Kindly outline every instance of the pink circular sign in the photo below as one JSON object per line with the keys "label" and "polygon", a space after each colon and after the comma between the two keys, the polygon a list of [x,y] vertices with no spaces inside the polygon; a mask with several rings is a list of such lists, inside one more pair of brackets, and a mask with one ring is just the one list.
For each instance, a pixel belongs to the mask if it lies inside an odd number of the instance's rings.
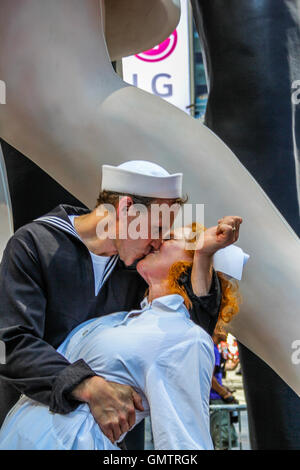
{"label": "pink circular sign", "polygon": [[148,62],[157,62],[165,59],[171,55],[175,48],[177,43],[177,31],[175,30],[167,39],[158,45],[151,49],[135,55],[139,59]]}

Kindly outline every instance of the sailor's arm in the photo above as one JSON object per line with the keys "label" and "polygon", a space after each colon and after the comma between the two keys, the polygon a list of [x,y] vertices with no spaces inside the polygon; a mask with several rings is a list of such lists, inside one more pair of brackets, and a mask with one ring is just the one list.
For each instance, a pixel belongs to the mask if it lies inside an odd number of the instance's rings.
{"label": "sailor's arm", "polygon": [[4,252],[0,268],[0,340],[5,344],[6,356],[6,364],[0,365],[0,375],[20,392],[35,400],[50,407],[50,410],[60,413],[67,413],[75,409],[80,403],[69,395],[70,391],[87,377],[91,377],[95,375],[91,368],[82,360],[77,361],[72,365],[48,343],[43,339],[46,319],[46,291],[37,255],[26,237],[14,236],[10,239]]}

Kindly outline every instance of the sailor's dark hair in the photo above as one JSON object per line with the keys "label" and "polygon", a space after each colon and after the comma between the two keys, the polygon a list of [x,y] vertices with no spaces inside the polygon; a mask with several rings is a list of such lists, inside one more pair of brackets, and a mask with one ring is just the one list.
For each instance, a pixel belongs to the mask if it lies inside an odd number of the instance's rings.
{"label": "sailor's dark hair", "polygon": [[[119,197],[128,196],[132,199],[134,204],[142,204],[147,207],[154,203],[159,203],[160,198],[148,197],[143,196],[135,195],[128,193],[110,192],[112,191],[103,190],[105,191],[101,191],[98,197],[96,207],[102,204],[110,204],[116,207],[119,201]],[[170,201],[174,204],[182,205],[186,203],[189,197],[185,196],[184,198],[165,199],[161,199],[161,201],[166,201],[166,200]]]}

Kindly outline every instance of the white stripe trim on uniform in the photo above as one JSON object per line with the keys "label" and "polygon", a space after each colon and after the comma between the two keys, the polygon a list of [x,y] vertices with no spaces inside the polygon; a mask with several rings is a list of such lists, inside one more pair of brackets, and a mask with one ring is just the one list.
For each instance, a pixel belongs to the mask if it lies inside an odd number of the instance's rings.
{"label": "white stripe trim on uniform", "polygon": [[62,230],[69,233],[77,238],[79,238],[78,235],[75,234],[72,229],[61,224],[59,224],[51,220],[49,220],[45,218],[46,219],[37,219],[34,221],[39,222],[43,222],[48,223],[48,224],[60,229],[61,230]]}
{"label": "white stripe trim on uniform", "polygon": [[79,237],[79,236],[71,223],[69,223],[62,219],[54,216],[51,216],[47,217],[42,217],[35,220],[39,220],[51,223],[53,225],[58,225],[62,228],[66,228],[67,230],[71,230],[73,234]]}
{"label": "white stripe trim on uniform", "polygon": [[114,269],[117,262],[119,258],[119,256],[118,255],[114,255],[112,258],[112,260],[107,266],[110,264],[110,267],[107,269],[105,269],[104,276],[103,278],[101,288],[105,282],[110,275],[113,270]]}
{"label": "white stripe trim on uniform", "polygon": [[80,239],[79,235],[77,233],[71,224],[70,224],[62,219],[57,218],[53,216],[48,216],[50,217],[43,217],[36,219],[35,220],[35,221],[39,222],[45,222],[50,224],[51,225],[61,229],[73,235],[79,239]]}
{"label": "white stripe trim on uniform", "polygon": [[106,273],[110,268],[110,267],[114,261],[116,255],[112,255],[114,256],[111,256],[105,267],[104,273],[104,277]]}
{"label": "white stripe trim on uniform", "polygon": [[55,216],[50,216],[52,220],[58,222],[56,223],[62,224],[69,228],[73,231],[76,236],[79,236],[74,227],[70,222],[65,221],[65,220]]}

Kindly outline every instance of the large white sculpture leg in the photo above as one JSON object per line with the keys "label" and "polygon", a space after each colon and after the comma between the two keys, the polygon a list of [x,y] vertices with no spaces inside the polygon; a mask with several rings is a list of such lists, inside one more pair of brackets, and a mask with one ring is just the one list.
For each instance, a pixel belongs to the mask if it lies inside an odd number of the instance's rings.
{"label": "large white sculpture leg", "polygon": [[244,301],[242,311],[231,330],[242,342],[264,360],[300,395],[300,367],[292,362],[292,343],[300,337],[299,283],[300,275],[300,241],[259,186],[226,145],[204,126],[159,98],[127,85],[114,73],[108,55],[102,27],[103,7],[97,0],[50,0],[46,2],[38,0],[0,0],[0,78],[7,83],[7,104],[0,108],[0,131],[3,138],[30,158],[87,205],[94,206],[100,183],[100,168],[103,163],[117,164],[128,159],[148,159],[158,163],[170,170],[183,171],[185,190],[189,193],[191,202],[205,204],[205,225],[215,224],[217,219],[227,214],[241,215],[244,219],[239,244],[251,256],[241,284]]}

